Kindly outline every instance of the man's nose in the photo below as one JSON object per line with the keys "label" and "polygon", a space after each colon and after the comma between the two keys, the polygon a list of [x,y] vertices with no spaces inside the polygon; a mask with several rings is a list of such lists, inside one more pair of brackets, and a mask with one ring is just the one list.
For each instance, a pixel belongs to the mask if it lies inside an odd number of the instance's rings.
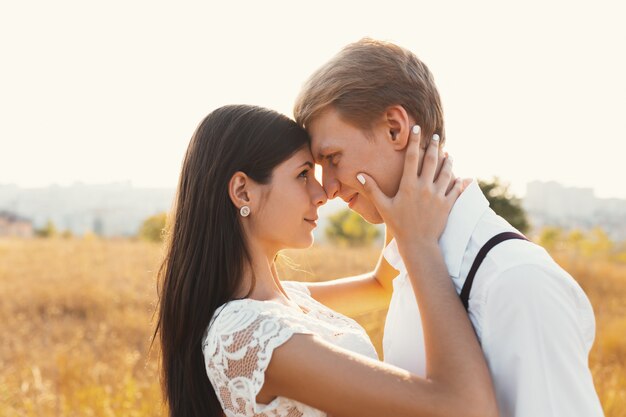
{"label": "man's nose", "polygon": [[333,175],[328,172],[322,171],[322,182],[326,195],[328,199],[332,199],[336,197],[340,189],[340,185],[337,179]]}

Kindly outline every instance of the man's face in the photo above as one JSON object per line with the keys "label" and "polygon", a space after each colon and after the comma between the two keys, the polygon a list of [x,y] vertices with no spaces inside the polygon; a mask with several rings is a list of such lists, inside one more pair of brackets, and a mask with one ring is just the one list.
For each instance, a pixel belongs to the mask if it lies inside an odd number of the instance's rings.
{"label": "man's face", "polygon": [[374,204],[363,193],[363,188],[356,178],[357,174],[362,172],[371,176],[386,195],[392,196],[397,193],[404,163],[404,151],[394,146],[389,127],[382,115],[379,122],[375,122],[372,131],[368,133],[343,120],[335,109],[331,107],[315,118],[307,128],[311,137],[311,150],[316,163],[322,166],[322,184],[329,199],[339,197],[350,205],[348,206],[358,213],[368,222],[378,224],[384,222]]}

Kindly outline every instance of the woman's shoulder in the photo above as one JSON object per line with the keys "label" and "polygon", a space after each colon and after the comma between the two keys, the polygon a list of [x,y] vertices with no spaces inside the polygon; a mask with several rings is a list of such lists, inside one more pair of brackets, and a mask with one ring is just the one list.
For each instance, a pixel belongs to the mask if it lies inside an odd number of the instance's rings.
{"label": "woman's shoulder", "polygon": [[289,307],[273,301],[263,301],[247,298],[246,299],[232,300],[226,303],[217,309],[206,331],[203,340],[203,350],[214,351],[221,344],[235,341],[241,345],[258,343],[260,338],[267,340],[274,338],[287,339],[294,333],[311,333],[298,318],[297,312]]}
{"label": "woman's shoulder", "polygon": [[311,294],[307,286],[304,282],[294,281],[281,281],[281,285],[282,284],[284,289],[288,292],[293,292],[297,293],[301,295],[305,295],[309,297],[311,296]]}
{"label": "woman's shoulder", "polygon": [[283,410],[272,415],[291,415],[286,412],[295,406],[289,401],[279,397],[267,405],[257,404],[256,399],[265,380],[265,373],[273,355],[274,350],[285,343],[295,334],[312,334],[303,321],[299,320],[297,312],[291,313],[294,309],[273,301],[263,301],[251,299],[229,301],[218,309],[205,334],[202,344],[202,350],[207,374],[224,409],[234,412],[240,401],[250,413],[245,415],[258,415],[265,410]]}

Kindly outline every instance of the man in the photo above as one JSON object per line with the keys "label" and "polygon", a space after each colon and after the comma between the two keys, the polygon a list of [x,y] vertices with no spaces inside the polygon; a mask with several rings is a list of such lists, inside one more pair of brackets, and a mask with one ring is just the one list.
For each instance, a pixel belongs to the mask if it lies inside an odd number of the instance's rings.
{"label": "man", "polygon": [[[509,224],[490,209],[475,180],[468,185],[453,207],[440,244],[450,276],[463,299],[487,360],[494,383],[501,416],[507,417],[575,416],[586,417],[603,415],[588,366],[588,357],[595,335],[595,319],[589,300],[574,279],[554,262],[543,248],[527,241]],[[423,138],[435,138],[443,146],[445,139],[443,112],[439,95],[430,71],[412,52],[390,43],[364,39],[346,47],[313,74],[303,87],[294,107],[295,120],[309,131],[313,156],[323,169],[323,185],[329,199],[339,197],[370,223],[383,223],[371,196],[372,190],[378,189],[388,196],[396,195],[402,173],[405,152],[412,126],[420,125]],[[404,265],[392,236],[387,235],[383,257],[372,274],[310,286],[312,295],[330,302],[332,307],[348,313],[356,311],[340,306],[361,303],[369,306],[390,301],[383,341],[384,361],[426,377],[424,343],[419,310]],[[363,185],[359,173],[367,174],[373,184]],[[394,281],[389,265],[399,272]]]}

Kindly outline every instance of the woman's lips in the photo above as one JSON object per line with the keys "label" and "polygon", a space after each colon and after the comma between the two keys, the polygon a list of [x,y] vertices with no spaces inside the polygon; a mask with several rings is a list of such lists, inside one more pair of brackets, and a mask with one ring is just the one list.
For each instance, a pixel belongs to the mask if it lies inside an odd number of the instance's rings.
{"label": "woman's lips", "polygon": [[306,223],[307,222],[314,227],[318,226],[317,225],[317,222],[314,220],[305,219]]}

